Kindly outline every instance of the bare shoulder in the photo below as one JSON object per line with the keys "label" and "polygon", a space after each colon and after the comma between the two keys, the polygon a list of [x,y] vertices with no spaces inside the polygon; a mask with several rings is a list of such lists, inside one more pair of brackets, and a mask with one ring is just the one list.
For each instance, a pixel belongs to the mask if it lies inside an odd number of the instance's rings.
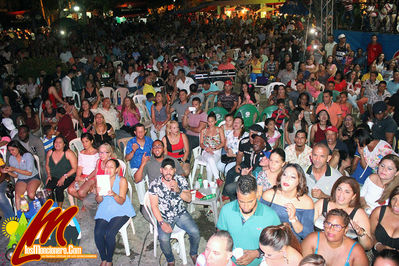
{"label": "bare shoulder", "polygon": [[273,189],[269,189],[269,190],[264,191],[262,195],[262,198],[266,201],[271,202],[273,196],[275,192]]}
{"label": "bare shoulder", "polygon": [[288,246],[288,251],[287,249],[288,255],[287,257],[290,258],[290,263],[291,265],[295,264],[298,265],[300,261],[301,261],[303,257],[300,252],[296,250],[296,249],[290,246]]}
{"label": "bare shoulder", "polygon": [[298,203],[298,207],[302,209],[314,209],[314,203],[312,199],[307,195],[305,194],[300,197]]}

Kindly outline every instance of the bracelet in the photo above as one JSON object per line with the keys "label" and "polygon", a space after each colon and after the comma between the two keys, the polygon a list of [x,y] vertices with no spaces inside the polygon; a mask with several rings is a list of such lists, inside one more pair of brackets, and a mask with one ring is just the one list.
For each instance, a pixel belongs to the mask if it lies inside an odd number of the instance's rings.
{"label": "bracelet", "polygon": [[362,234],[358,234],[356,231],[356,233],[358,237],[362,237],[366,235],[366,232],[364,228],[361,228],[362,232]]}
{"label": "bracelet", "polygon": [[291,224],[299,220],[298,219],[295,215],[294,219],[291,220],[290,218],[289,221]]}
{"label": "bracelet", "polygon": [[377,242],[374,246],[374,250],[378,251],[377,250],[377,248],[376,248],[378,244],[382,244],[381,245],[383,244],[381,242]]}

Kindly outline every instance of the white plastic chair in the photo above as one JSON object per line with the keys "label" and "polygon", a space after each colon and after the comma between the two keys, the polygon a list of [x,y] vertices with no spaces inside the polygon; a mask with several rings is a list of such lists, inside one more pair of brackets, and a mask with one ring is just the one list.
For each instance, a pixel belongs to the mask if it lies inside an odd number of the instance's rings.
{"label": "white plastic chair", "polygon": [[224,86],[224,82],[219,80],[220,81],[215,81],[214,84],[221,90],[223,90]]}
{"label": "white plastic chair", "polygon": [[273,82],[268,85],[267,86],[265,93],[266,93],[266,97],[269,98],[273,90],[276,85],[284,85],[285,87],[285,84],[280,82]]}
{"label": "white plastic chair", "polygon": [[[131,216],[128,221],[120,228],[119,233],[121,234],[125,250],[126,256],[130,256],[130,250],[128,238],[128,234],[127,229],[130,224],[131,226],[133,235],[134,233],[135,235],[135,230],[133,220]],[[128,181],[128,191],[130,200],[132,205],[133,205],[132,196],[132,187],[130,183]],[[121,163],[123,163],[123,165],[121,164],[123,171],[123,173],[126,169],[126,166],[124,162],[120,160],[117,160]],[[122,166],[125,165],[124,167]]]}
{"label": "white plastic chair", "polygon": [[310,125],[308,129],[307,142],[308,146],[312,147],[311,146],[311,136],[310,138],[311,134],[311,130],[313,125]]}
{"label": "white plastic chair", "polygon": [[133,100],[135,104],[144,104],[144,101],[147,99],[145,95],[141,95],[142,94],[138,95],[135,95],[133,98]]}
{"label": "white plastic chair", "polygon": [[136,106],[139,110],[141,118],[140,119],[140,123],[142,123],[145,127],[146,129],[151,127],[152,125],[152,121],[148,110],[144,103],[136,103]]}
{"label": "white plastic chair", "polygon": [[78,137],[74,139],[69,142],[69,148],[76,153],[77,157],[79,155],[80,151],[82,151],[84,149],[83,145],[81,141],[81,138]]}
{"label": "white plastic chair", "polygon": [[[146,190],[145,187],[145,182],[144,180],[138,183],[134,183],[136,190],[136,191],[140,205],[144,205],[144,198]],[[130,162],[126,161],[126,171],[124,175],[127,178],[131,178],[134,182],[134,177],[130,166]],[[123,155],[125,159],[126,156],[126,145],[124,148]]]}
{"label": "white plastic chair", "polygon": [[[170,238],[175,239],[177,239],[179,246],[179,255],[183,263],[183,265],[187,265],[187,260],[185,244],[184,237],[186,232],[182,229],[175,225],[171,234]],[[154,257],[157,257],[157,245],[158,237],[157,222],[154,216],[150,205],[149,195],[148,191],[145,195],[144,200],[145,203],[144,206],[145,209],[149,215],[153,229],[153,233],[154,239],[153,237],[154,249]]]}
{"label": "white plastic chair", "polygon": [[103,87],[99,89],[100,93],[101,94],[102,94],[104,98],[110,98],[112,102],[113,99],[112,96],[113,96],[114,90],[112,87]]}
{"label": "white plastic chair", "polygon": [[77,138],[78,137],[80,136],[79,131],[79,121],[73,118],[72,117],[73,126],[76,133]]}
{"label": "white plastic chair", "polygon": [[190,187],[192,190],[193,188],[193,186],[194,180],[198,166],[200,167],[200,172],[202,176],[203,172],[203,168],[206,167],[206,162],[202,161],[200,156],[201,154],[201,150],[200,146],[197,147],[192,150],[192,151],[194,159],[194,164],[191,172],[189,177]]}
{"label": "white plastic chair", "polygon": [[77,109],[80,110],[81,106],[80,94],[78,92],[74,91],[72,93],[72,98],[73,98],[75,103],[74,104]]}
{"label": "white plastic chair", "polygon": [[[114,105],[118,106],[123,104],[124,99],[127,97],[128,92],[129,92],[127,88],[123,87],[119,87],[115,90],[114,95],[114,100],[113,98]],[[120,99],[120,103],[119,104],[118,99]]]}

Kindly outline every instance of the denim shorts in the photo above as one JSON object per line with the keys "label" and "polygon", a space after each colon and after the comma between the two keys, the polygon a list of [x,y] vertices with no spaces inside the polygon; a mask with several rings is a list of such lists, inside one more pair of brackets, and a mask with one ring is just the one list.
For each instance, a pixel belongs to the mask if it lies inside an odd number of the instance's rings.
{"label": "denim shorts", "polygon": [[41,180],[38,174],[30,178],[26,179],[18,179],[16,183],[21,182],[23,182],[27,184],[31,181],[36,179],[40,181],[41,181]]}

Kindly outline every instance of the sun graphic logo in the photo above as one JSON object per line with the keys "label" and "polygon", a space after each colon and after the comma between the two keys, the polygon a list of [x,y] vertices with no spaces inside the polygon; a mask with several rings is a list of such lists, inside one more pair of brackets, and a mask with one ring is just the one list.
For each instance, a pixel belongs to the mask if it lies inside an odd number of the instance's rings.
{"label": "sun graphic logo", "polygon": [[16,217],[11,217],[2,222],[1,228],[2,234],[8,238],[9,238],[15,234],[18,228],[19,224],[18,218]]}

